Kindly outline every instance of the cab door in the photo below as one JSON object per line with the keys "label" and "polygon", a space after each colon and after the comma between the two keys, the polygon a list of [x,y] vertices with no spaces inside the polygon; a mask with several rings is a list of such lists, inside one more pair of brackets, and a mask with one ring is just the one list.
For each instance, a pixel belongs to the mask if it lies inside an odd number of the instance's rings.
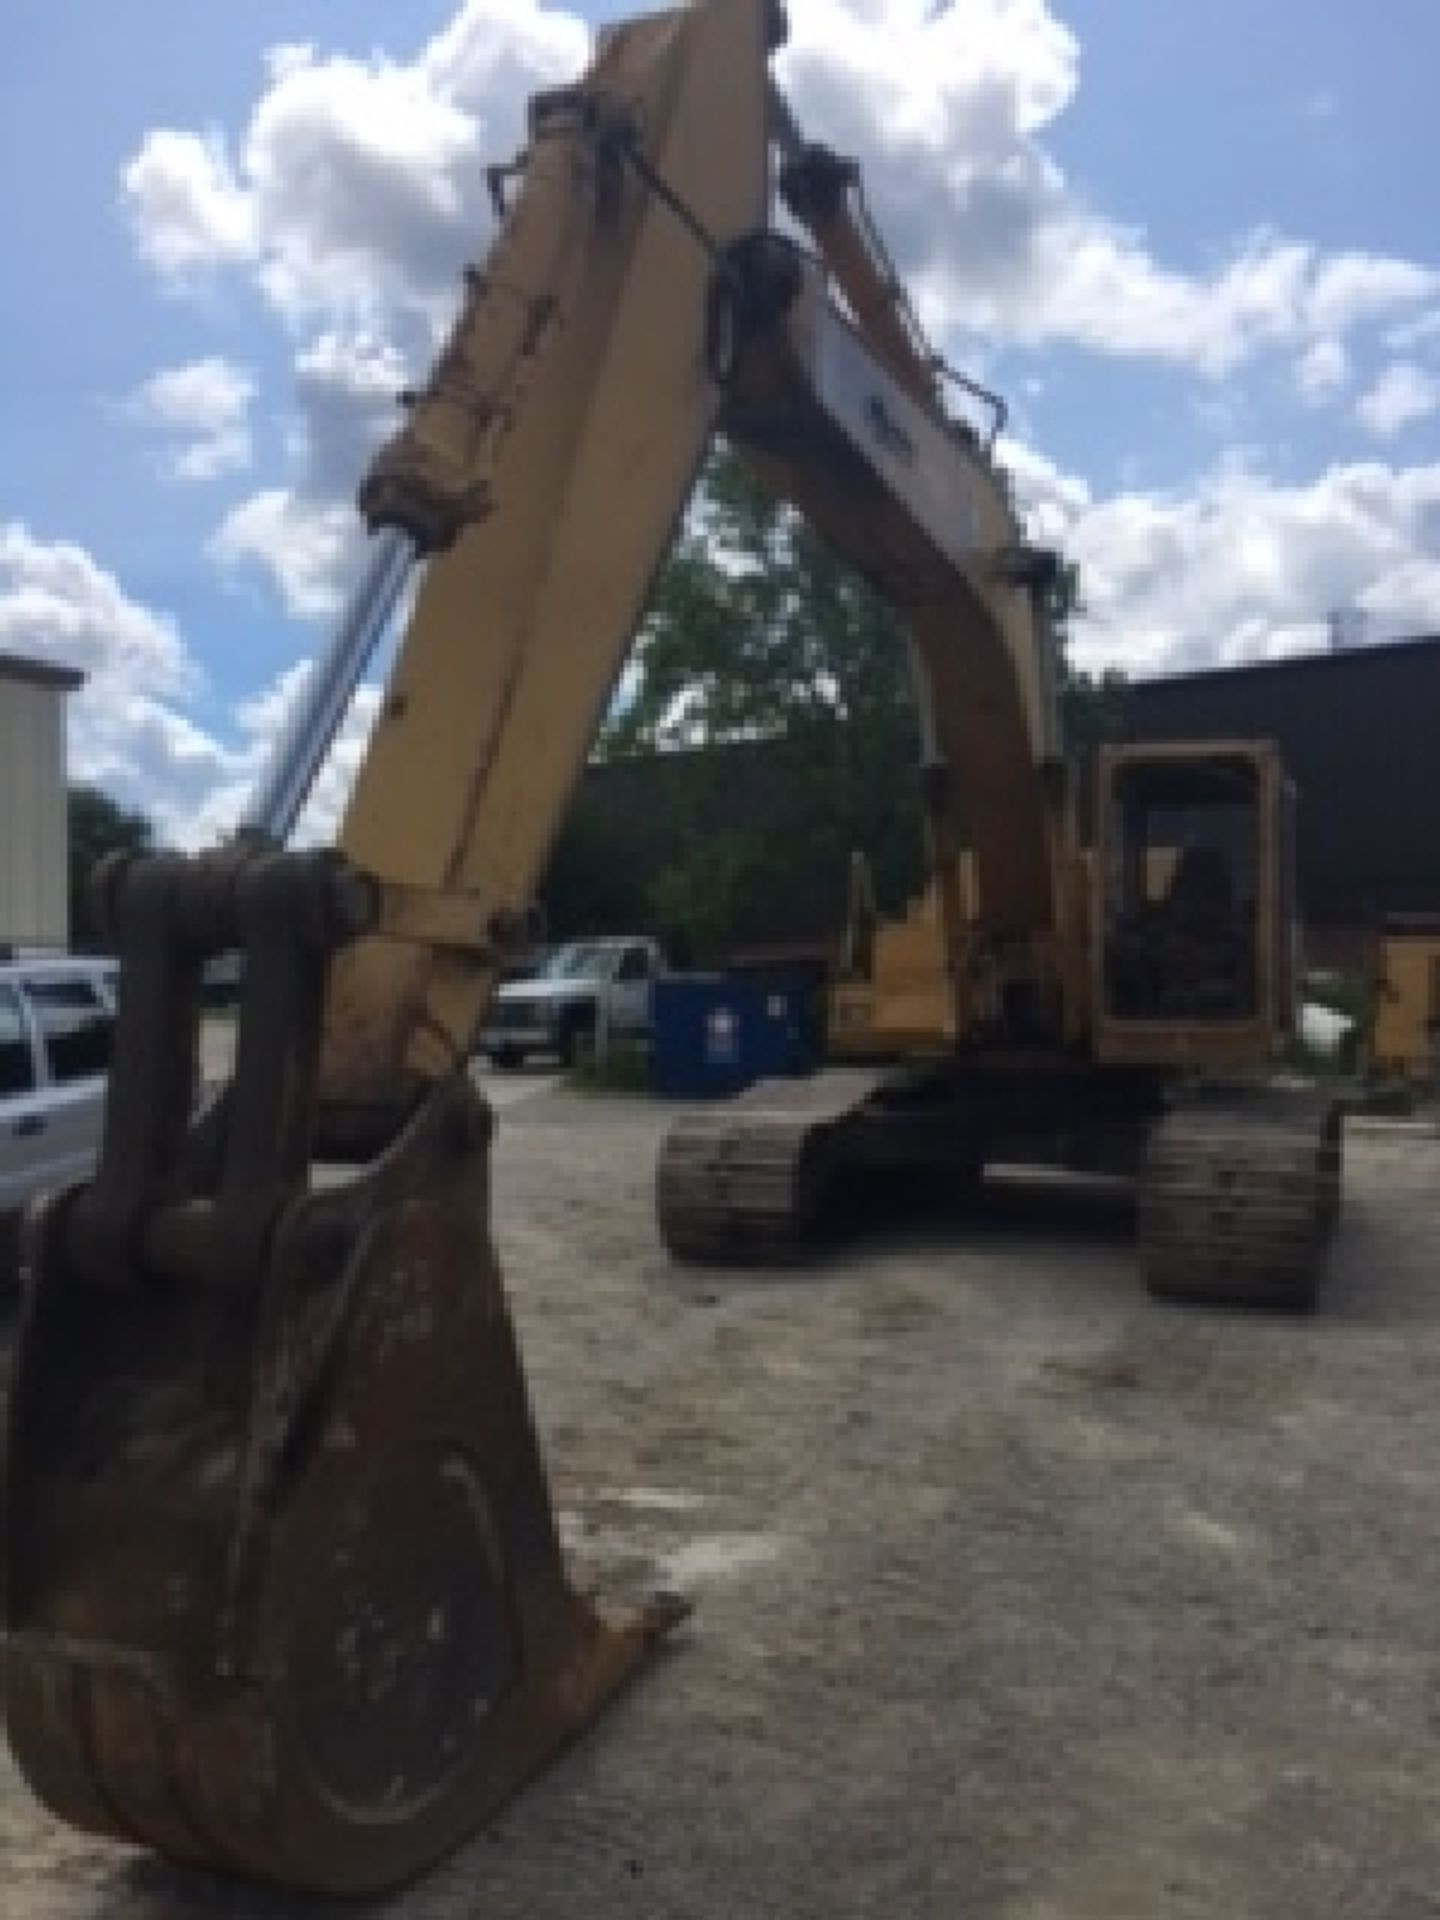
{"label": "cab door", "polygon": [[0,982],[0,1217],[22,1210],[42,1180],[49,1147],[40,1057],[28,1012],[15,986]]}
{"label": "cab door", "polygon": [[650,1023],[653,968],[651,950],[642,943],[626,945],[622,951],[612,979],[609,1002],[611,1024],[617,1028],[632,1031],[646,1027]]}
{"label": "cab door", "polygon": [[98,1156],[114,1034],[114,1010],[97,977],[83,971],[47,973],[39,970],[21,977],[20,987],[38,1039],[48,1083],[44,1097],[44,1124],[37,1137],[37,1160],[43,1161],[43,1188],[54,1188],[89,1175]]}

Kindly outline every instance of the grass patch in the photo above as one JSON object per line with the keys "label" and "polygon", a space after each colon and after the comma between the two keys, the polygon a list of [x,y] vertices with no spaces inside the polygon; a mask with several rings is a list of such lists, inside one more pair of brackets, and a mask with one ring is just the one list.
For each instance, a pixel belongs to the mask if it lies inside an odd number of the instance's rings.
{"label": "grass patch", "polygon": [[1297,1035],[1289,1040],[1283,1053],[1283,1065],[1290,1072],[1321,1082],[1353,1079],[1355,1072],[1355,1048],[1351,1034],[1344,1037],[1338,1050],[1333,1053],[1312,1047]]}
{"label": "grass patch", "polygon": [[590,1049],[578,1059],[569,1076],[567,1084],[575,1091],[640,1094],[649,1094],[652,1090],[649,1046],[643,1041],[627,1038],[612,1039],[603,1059]]}
{"label": "grass patch", "polygon": [[1373,1020],[1376,1009],[1376,991],[1373,981],[1355,975],[1316,973],[1305,976],[1303,983],[1303,998],[1309,1002],[1349,1019],[1362,1031],[1367,1030]]}

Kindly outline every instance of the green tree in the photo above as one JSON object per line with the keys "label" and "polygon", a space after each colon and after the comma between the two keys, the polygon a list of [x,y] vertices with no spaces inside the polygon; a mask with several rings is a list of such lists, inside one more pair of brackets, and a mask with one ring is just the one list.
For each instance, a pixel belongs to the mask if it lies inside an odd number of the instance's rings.
{"label": "green tree", "polygon": [[1126,719],[1127,678],[1120,670],[1109,666],[1097,675],[1073,665],[1070,630],[1075,616],[1084,611],[1078,567],[1069,561],[1058,568],[1049,588],[1046,609],[1058,641],[1058,685],[1062,738],[1068,755],[1083,756],[1102,743],[1122,737]]}
{"label": "green tree", "polygon": [[772,498],[733,455],[722,449],[710,462],[698,505],[660,576],[632,658],[625,697],[608,718],[599,743],[602,756],[795,733],[811,726],[913,731],[910,693],[899,626],[894,614],[836,559],[801,518]]}
{"label": "green tree", "polygon": [[89,896],[89,880],[98,862],[111,853],[143,853],[152,849],[156,840],[152,824],[142,813],[125,808],[96,786],[76,783],[69,788],[67,796],[68,832],[68,880],[71,941],[76,948],[96,945],[100,938]]}
{"label": "green tree", "polygon": [[[546,895],[556,925],[635,901],[636,868],[651,876],[641,890],[650,923],[706,961],[736,940],[765,940],[840,922],[851,851],[862,849],[870,859],[881,912],[894,913],[923,883],[916,769],[920,743],[902,628],[898,616],[832,554],[799,516],[775,501],[723,447],[712,458],[685,528],[658,579],[622,687],[597,744],[603,761],[664,755],[652,778],[664,820],[609,821],[608,838],[580,811],[561,839]],[[1116,674],[1092,676],[1070,666],[1069,628],[1081,605],[1077,569],[1064,564],[1050,581],[1048,611],[1060,639],[1060,697],[1066,738],[1080,753],[1118,731],[1123,721],[1123,683]]]}
{"label": "green tree", "polygon": [[650,921],[660,930],[675,963],[687,967],[713,963],[723,956],[724,950],[747,915],[747,907],[766,886],[765,842],[759,833],[731,828],[693,840],[664,866],[649,888]]}
{"label": "green tree", "polygon": [[920,882],[920,845],[913,784],[897,791],[897,770],[914,768],[919,744],[902,636],[895,614],[836,559],[801,519],[766,493],[734,456],[722,450],[712,459],[698,505],[657,583],[621,695],[602,732],[599,752],[605,757],[771,742],[784,766],[783,819],[748,818],[733,757],[697,755],[669,789],[684,850],[666,863],[650,890],[655,919],[707,958],[749,925],[760,933],[784,924],[801,900],[822,900],[839,919],[850,850],[864,846],[874,861],[880,889],[892,903]]}

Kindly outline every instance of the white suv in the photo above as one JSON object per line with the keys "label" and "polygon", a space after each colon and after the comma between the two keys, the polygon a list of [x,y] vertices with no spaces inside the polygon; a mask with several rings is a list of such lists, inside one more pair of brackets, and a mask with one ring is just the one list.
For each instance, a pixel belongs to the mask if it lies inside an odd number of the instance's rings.
{"label": "white suv", "polygon": [[86,1176],[93,1168],[99,1149],[108,1068],[114,1039],[118,962],[101,958],[48,956],[8,957],[0,947],[0,1286],[13,1277],[15,1234],[21,1212],[33,1197]]}

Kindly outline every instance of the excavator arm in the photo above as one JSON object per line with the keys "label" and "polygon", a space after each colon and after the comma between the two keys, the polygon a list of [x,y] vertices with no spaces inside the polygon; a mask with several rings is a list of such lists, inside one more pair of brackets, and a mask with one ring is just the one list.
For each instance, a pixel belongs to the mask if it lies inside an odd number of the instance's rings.
{"label": "excavator arm", "polygon": [[[586,84],[536,100],[518,200],[406,427],[381,454],[360,493],[369,525],[431,560],[338,840],[347,861],[389,884],[462,897],[498,956],[524,914],[709,437],[715,426],[905,616],[926,746],[922,790],[942,899],[956,855],[955,776],[960,769],[989,928],[1022,947],[1021,973],[1045,972],[1054,946],[1057,812],[1035,769],[1058,760],[1052,658],[1034,587],[1047,558],[1024,547],[1003,479],[972,430],[945,414],[934,360],[863,207],[856,168],[801,139],[773,85],[756,92],[757,35],[715,6],[613,30]],[[466,1058],[496,973],[462,946],[370,940],[340,953],[331,974],[320,1098],[333,1137],[342,1126],[363,1142],[386,1136],[396,1111]],[[780,192],[819,250],[811,257],[765,230],[770,142],[781,154]],[[672,70],[677,35],[700,47],[682,75]]]}
{"label": "excavator arm", "polygon": [[[754,0],[629,23],[606,34],[585,85],[538,98],[516,199],[428,386],[367,479],[360,503],[373,528],[394,528],[431,559],[338,839],[348,861],[383,880],[461,896],[498,956],[526,910],[714,425],[719,399],[701,351],[701,324],[715,251],[764,224],[768,198],[766,10]],[[334,967],[325,1028],[320,1101],[331,1112],[379,1118],[466,1059],[495,975],[464,948],[370,940],[349,948]]]}
{"label": "excavator arm", "polygon": [[[1050,695],[1021,545],[1003,486],[973,432],[945,417],[927,352],[852,205],[853,182],[796,140],[768,85],[774,18],[764,0],[704,0],[608,30],[583,81],[534,101],[525,156],[492,176],[505,218],[429,380],[361,489],[375,557],[235,842],[206,856],[145,858],[105,873],[102,902],[122,959],[119,1026],[101,1162],[92,1181],[52,1197],[30,1222],[8,1453],[5,1682],[10,1739],[24,1773],[54,1812],[86,1828],[300,1887],[361,1894],[404,1881],[458,1841],[591,1718],[677,1615],[659,1602],[611,1625],[569,1586],[488,1225],[488,1112],[465,1071],[471,1041],[528,903],[707,442],[717,426],[906,615],[925,719],[927,800],[937,861],[954,849],[951,772],[962,765],[986,904],[1033,974],[1056,921],[1041,766],[1053,750]],[[418,592],[335,850],[286,853],[283,842],[377,634],[420,563]],[[245,959],[234,1077],[196,1121],[190,1114],[203,964],[236,949]],[[790,199],[850,305],[837,310],[822,259],[766,230],[771,145],[786,153]],[[317,1156],[360,1163],[338,1184],[316,1176]]]}

